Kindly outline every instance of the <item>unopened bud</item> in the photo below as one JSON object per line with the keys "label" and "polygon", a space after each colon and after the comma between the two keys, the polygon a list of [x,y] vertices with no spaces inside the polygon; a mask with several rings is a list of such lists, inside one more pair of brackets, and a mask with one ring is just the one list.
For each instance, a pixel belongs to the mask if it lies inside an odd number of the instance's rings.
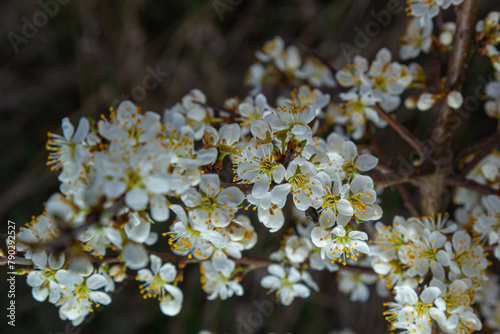
{"label": "unopened bud", "polygon": [[425,111],[429,109],[434,105],[436,101],[436,97],[432,94],[428,93],[425,93],[421,94],[417,102],[417,108],[421,111]]}
{"label": "unopened bud", "polygon": [[411,110],[416,109],[419,96],[416,95],[410,96],[404,100],[404,105],[406,108]]}
{"label": "unopened bud", "polygon": [[457,91],[453,91],[449,93],[447,97],[447,103],[450,108],[456,109],[460,108],[463,102],[463,97],[461,93]]}

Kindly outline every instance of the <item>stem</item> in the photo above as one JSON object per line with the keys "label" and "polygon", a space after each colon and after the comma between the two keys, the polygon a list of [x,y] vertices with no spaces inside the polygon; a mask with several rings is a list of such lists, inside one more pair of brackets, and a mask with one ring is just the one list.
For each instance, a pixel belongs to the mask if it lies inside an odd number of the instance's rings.
{"label": "stem", "polygon": [[[435,173],[423,181],[419,188],[420,192],[423,214],[429,214],[435,212],[442,212],[447,209],[450,198],[450,194],[446,186],[446,179],[453,173],[453,153],[451,150],[451,122],[454,110],[449,107],[445,101],[441,100],[436,106],[436,111],[431,121],[431,138],[435,144],[435,148],[432,160],[436,166]],[[462,91],[462,86],[465,76],[465,72],[469,58],[472,43],[478,0],[465,0],[460,6],[456,7],[457,17],[456,24],[457,28],[451,54],[446,77],[445,86],[443,90],[445,94],[452,91]]]}
{"label": "stem", "polygon": [[375,110],[378,112],[379,116],[387,122],[401,137],[403,139],[411,146],[415,149],[422,159],[425,159],[425,153],[424,146],[421,141],[417,138],[405,127],[396,119],[392,117],[378,106],[374,106]]}
{"label": "stem", "polygon": [[0,265],[13,264],[21,265],[26,266],[31,266],[34,264],[33,263],[30,259],[22,258],[24,257],[15,256],[14,259],[9,260],[9,258],[7,257],[0,257]]}
{"label": "stem", "polygon": [[455,161],[457,162],[462,159],[469,155],[474,154],[481,150],[485,150],[490,152],[497,148],[500,143],[500,132],[496,132],[486,137],[484,137],[460,149],[455,155]]}
{"label": "stem", "polygon": [[481,184],[472,180],[466,179],[459,175],[450,177],[445,180],[447,185],[458,187],[464,187],[478,192],[485,195],[489,195],[493,194],[500,195],[500,191],[483,184]]}

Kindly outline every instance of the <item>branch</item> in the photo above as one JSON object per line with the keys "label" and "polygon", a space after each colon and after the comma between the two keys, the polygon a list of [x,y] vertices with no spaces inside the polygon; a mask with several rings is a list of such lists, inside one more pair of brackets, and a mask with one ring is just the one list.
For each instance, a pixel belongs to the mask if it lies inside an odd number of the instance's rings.
{"label": "branch", "polygon": [[[149,251],[150,254],[154,254],[161,258],[165,262],[173,263],[180,267],[184,267],[186,264],[201,263],[207,260],[199,260],[195,258],[189,258],[184,256],[180,256],[173,253],[166,253],[151,251]],[[254,269],[266,267],[272,264],[279,264],[279,262],[271,260],[267,258],[251,257],[243,257],[239,259],[232,259],[236,264],[241,266],[243,265],[251,267]],[[343,270],[359,271],[374,274],[372,268],[355,266],[355,265],[346,264],[338,266]],[[123,263],[118,256],[109,256],[102,259],[93,258],[99,263],[105,263],[110,264]],[[10,261],[10,263],[26,266],[33,266],[33,262],[31,260],[20,257],[15,257],[15,259]],[[9,261],[7,257],[0,257],[0,265],[6,265]]]}
{"label": "branch", "polygon": [[[461,92],[471,48],[474,30],[475,19],[479,0],[464,0],[463,3],[456,8],[457,14],[457,20],[456,24],[457,28],[453,45],[447,73],[444,92],[449,92],[455,90]],[[444,140],[437,142],[435,154],[438,157],[443,157],[451,154],[450,149],[451,144],[450,121],[454,111],[445,103],[441,103],[436,115],[433,133],[440,136],[445,136]]]}
{"label": "branch", "polygon": [[413,203],[414,202],[411,197],[409,193],[403,184],[397,184],[396,186],[403,200],[405,206],[408,210],[411,215],[415,217],[417,217],[420,215],[419,212]]}
{"label": "branch", "polygon": [[460,175],[464,177],[465,178],[474,168],[476,166],[487,156],[491,153],[491,151],[485,150],[481,151],[479,151],[479,153],[474,157],[472,161],[465,165],[465,167],[460,171]]}
{"label": "branch", "polygon": [[378,112],[379,116],[387,122],[401,137],[403,139],[411,146],[415,149],[422,159],[425,159],[425,153],[424,146],[421,141],[417,138],[405,127],[398,121],[379,107],[377,104],[374,108]]}
{"label": "branch", "polygon": [[452,186],[459,187],[463,187],[480,193],[485,195],[489,195],[493,194],[500,195],[500,190],[495,190],[495,189],[483,184],[481,184],[475,181],[467,179],[459,175],[455,175],[446,179],[446,184]]}
{"label": "branch", "polygon": [[[369,175],[373,180],[376,187],[384,188],[390,186],[404,183],[408,183],[417,184],[416,180],[420,178],[426,177],[430,175],[434,172],[434,167],[431,163],[426,163],[419,166],[414,167],[412,170],[406,173],[401,173],[401,174],[394,170],[392,172],[380,173],[373,173]],[[385,169],[389,168],[384,166],[383,168]]]}
{"label": "branch", "polygon": [[32,266],[33,264],[33,263],[30,259],[22,258],[24,257],[15,256],[13,260],[9,260],[8,257],[0,257],[0,265],[11,264],[13,263],[14,264],[26,266]]}
{"label": "branch", "polygon": [[460,173],[465,178],[479,162],[480,163],[482,159],[489,155],[493,150],[497,149],[500,142],[500,132],[497,132],[489,136],[482,138],[467,146],[459,150],[456,155],[455,159],[455,163],[459,163],[463,159],[472,154],[476,154],[472,161],[466,164]]}

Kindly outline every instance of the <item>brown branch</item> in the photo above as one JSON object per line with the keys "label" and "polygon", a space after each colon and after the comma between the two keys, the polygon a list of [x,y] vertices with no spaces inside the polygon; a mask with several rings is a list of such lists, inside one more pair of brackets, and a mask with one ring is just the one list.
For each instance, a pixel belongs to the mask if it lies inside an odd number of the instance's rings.
{"label": "brown branch", "polygon": [[460,175],[464,177],[465,178],[483,159],[491,153],[491,151],[485,150],[481,151],[479,151],[479,152],[473,159],[473,160],[466,164],[464,168],[460,171]]}
{"label": "brown branch", "polygon": [[[113,216],[117,214],[122,209],[125,204],[124,199],[124,195],[120,196],[111,207],[105,209],[101,207],[95,208],[92,212],[87,215],[86,219],[82,224],[75,227],[72,227],[66,224],[62,224],[62,222],[55,218],[55,221],[57,226],[61,232],[61,235],[49,241],[41,243],[41,242],[32,243],[22,242],[33,249],[42,249],[51,252],[61,252],[70,247],[77,239],[79,233],[94,225],[100,224],[100,215],[104,210]],[[104,204],[104,198],[99,202]]]}
{"label": "brown branch", "polygon": [[[469,58],[472,43],[476,13],[479,0],[464,0],[463,3],[456,8],[457,14],[457,20],[456,24],[457,28],[453,45],[447,73],[444,92],[449,92],[454,90],[461,91]],[[436,115],[433,133],[440,137],[445,136],[444,139],[437,142],[435,154],[438,157],[443,157],[451,154],[450,150],[451,144],[450,121],[454,111],[445,103],[441,103]]]}
{"label": "brown branch", "polygon": [[459,187],[463,187],[468,189],[473,190],[485,195],[489,195],[493,194],[500,195],[500,190],[496,190],[488,186],[465,178],[459,175],[458,175],[447,178],[445,181],[447,185],[452,186]]}
{"label": "brown branch", "polygon": [[33,263],[30,259],[22,258],[24,257],[15,256],[13,260],[9,260],[9,258],[7,257],[0,257],[0,265],[12,264],[13,263],[14,264],[26,266],[32,266],[33,264]]}
{"label": "brown branch", "polygon": [[417,138],[405,127],[398,121],[386,112],[380,107],[376,105],[374,108],[378,113],[380,117],[386,121],[389,125],[391,127],[399,134],[401,138],[405,140],[409,145],[415,149],[422,159],[425,159],[426,156],[424,152],[425,152],[424,146],[421,141]]}
{"label": "brown branch", "polygon": [[396,186],[403,200],[405,206],[408,210],[411,215],[415,217],[417,217],[420,215],[419,212],[413,203],[414,202],[411,197],[409,193],[403,184],[397,184]]}
{"label": "brown branch", "polygon": [[[431,121],[431,138],[435,144],[434,152],[432,152],[432,161],[436,167],[434,174],[423,181],[419,187],[421,202],[422,214],[427,214],[445,211],[448,206],[451,197],[446,185],[446,180],[453,172],[453,154],[451,150],[451,141],[452,137],[451,132],[452,117],[454,112],[442,98],[435,106]],[[443,92],[447,93],[453,91],[462,91],[462,85],[465,77],[465,73],[470,53],[478,0],[464,0],[460,6],[456,7],[457,17],[456,25],[457,29],[448,66]]]}
{"label": "brown branch", "polygon": [[469,155],[476,154],[474,158],[468,163],[465,166],[459,174],[465,177],[473,170],[475,166],[479,163],[487,156],[492,153],[493,150],[497,149],[500,142],[500,132],[497,132],[489,136],[482,138],[471,144],[463,148],[456,153],[455,163],[460,163],[460,160],[465,158]]}
{"label": "brown branch", "polygon": [[[392,172],[380,173],[373,173],[369,175],[373,180],[376,187],[383,188],[399,184],[406,183],[418,184],[418,179],[424,178],[430,175],[434,172],[434,166],[430,163],[426,163],[415,167],[410,171],[406,173],[400,173],[392,169]],[[384,166],[385,169],[389,167]]]}
{"label": "brown branch", "polygon": [[[154,254],[161,258],[165,262],[169,262],[175,264],[180,267],[183,267],[187,264],[200,263],[207,260],[199,260],[195,258],[190,258],[172,253],[166,253],[151,251],[149,251],[150,254]],[[271,260],[267,258],[251,257],[243,257],[239,259],[232,259],[238,266],[248,266],[254,269],[266,267],[272,264],[279,264],[279,262]],[[345,264],[347,265],[340,265],[339,268],[346,270],[357,271],[369,273],[374,273],[372,268],[355,266],[356,265]],[[112,264],[123,263],[119,256],[109,256],[102,259],[93,258],[96,263],[103,263]],[[14,263],[18,265],[29,266],[33,266],[33,262],[31,260],[20,257],[15,257],[15,259],[10,261],[10,263]],[[4,265],[8,263],[8,258],[4,257],[0,257],[0,265]]]}
{"label": "brown branch", "polygon": [[492,151],[497,148],[500,143],[500,132],[496,132],[486,137],[484,137],[462,148],[455,153],[455,158],[456,162],[466,157],[471,154],[477,153],[478,151],[483,150]]}

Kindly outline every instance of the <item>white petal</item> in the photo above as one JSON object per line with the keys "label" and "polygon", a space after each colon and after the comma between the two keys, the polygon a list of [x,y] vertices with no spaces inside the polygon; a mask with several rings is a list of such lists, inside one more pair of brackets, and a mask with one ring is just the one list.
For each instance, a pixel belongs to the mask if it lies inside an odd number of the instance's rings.
{"label": "white petal", "polygon": [[47,255],[45,251],[43,250],[38,250],[32,254],[32,258],[31,259],[35,265],[36,266],[40,268],[45,268],[47,264]]}
{"label": "white petal", "polygon": [[42,278],[42,271],[40,271],[36,270],[38,271],[33,271],[28,274],[27,279],[27,284],[32,287],[38,287],[42,285],[43,285],[44,281]]}
{"label": "white petal", "polygon": [[64,253],[59,254],[59,256],[57,256],[52,253],[49,256],[48,261],[49,267],[53,269],[60,269],[63,265],[65,260],[65,256]]}
{"label": "white petal", "polygon": [[62,121],[62,128],[64,137],[68,140],[69,140],[72,138],[74,131],[74,127],[71,123],[68,117],[64,117]]}
{"label": "white petal", "polygon": [[153,274],[157,274],[159,272],[162,262],[161,258],[159,256],[152,254],[150,256],[150,263],[151,270]]}
{"label": "white petal", "polygon": [[170,263],[165,263],[161,268],[159,271],[160,276],[163,280],[167,282],[171,282],[176,278],[177,274],[177,272],[175,266]]}
{"label": "white petal", "polygon": [[260,178],[254,185],[252,189],[252,195],[256,198],[258,199],[264,197],[264,196],[269,190],[270,185],[269,184],[269,180],[268,176],[264,174]]}
{"label": "white petal", "polygon": [[442,292],[439,288],[435,287],[427,287],[422,293],[420,296],[420,298],[424,303],[429,304],[433,303],[436,298],[440,296]]}
{"label": "white petal", "polygon": [[331,237],[331,228],[314,227],[311,233],[311,238],[314,244],[318,247],[323,247],[327,245],[331,242],[332,238]]}
{"label": "white petal", "polygon": [[300,297],[302,298],[306,298],[310,296],[310,289],[306,286],[304,284],[298,283],[300,284],[294,284],[292,287],[293,291]]}
{"label": "white petal", "polygon": [[270,274],[277,276],[281,278],[285,277],[286,273],[284,269],[281,265],[275,264],[270,264],[267,269]]}
{"label": "white petal", "polygon": [[34,287],[32,290],[32,294],[34,299],[41,302],[45,301],[47,297],[49,294],[49,288],[46,287],[42,288],[38,287]]}
{"label": "white petal", "polygon": [[89,299],[98,304],[104,305],[108,305],[111,301],[111,299],[109,295],[107,293],[99,291],[91,291],[89,294]]}
{"label": "white petal", "polygon": [[164,287],[170,295],[165,297],[160,303],[160,308],[163,313],[170,316],[174,316],[178,314],[182,308],[183,298],[183,293],[178,287],[168,284]]}
{"label": "white petal", "polygon": [[136,244],[130,241],[124,248],[121,255],[125,263],[132,269],[139,269],[143,268],[147,265],[148,261],[148,254],[146,250],[143,246]]}
{"label": "white petal", "polygon": [[348,200],[344,199],[340,199],[337,203],[337,208],[339,213],[345,216],[351,217],[354,213],[354,210],[351,204]]}
{"label": "white petal", "polygon": [[357,168],[362,171],[368,171],[374,168],[378,163],[378,158],[368,154],[362,154],[364,155],[360,155],[356,161],[356,163],[360,165]]}
{"label": "white petal", "polygon": [[78,126],[72,140],[76,143],[79,143],[84,140],[87,136],[89,129],[89,122],[87,118],[83,117],[82,117],[79,122]]}
{"label": "white petal", "polygon": [[103,275],[98,274],[94,274],[87,279],[85,283],[87,287],[93,290],[97,290],[106,285],[106,280]]}
{"label": "white petal", "polygon": [[134,188],[131,190],[129,190],[125,196],[125,201],[128,206],[132,209],[138,211],[139,211],[145,208],[148,202],[148,195],[146,191],[146,190],[139,188]]}

